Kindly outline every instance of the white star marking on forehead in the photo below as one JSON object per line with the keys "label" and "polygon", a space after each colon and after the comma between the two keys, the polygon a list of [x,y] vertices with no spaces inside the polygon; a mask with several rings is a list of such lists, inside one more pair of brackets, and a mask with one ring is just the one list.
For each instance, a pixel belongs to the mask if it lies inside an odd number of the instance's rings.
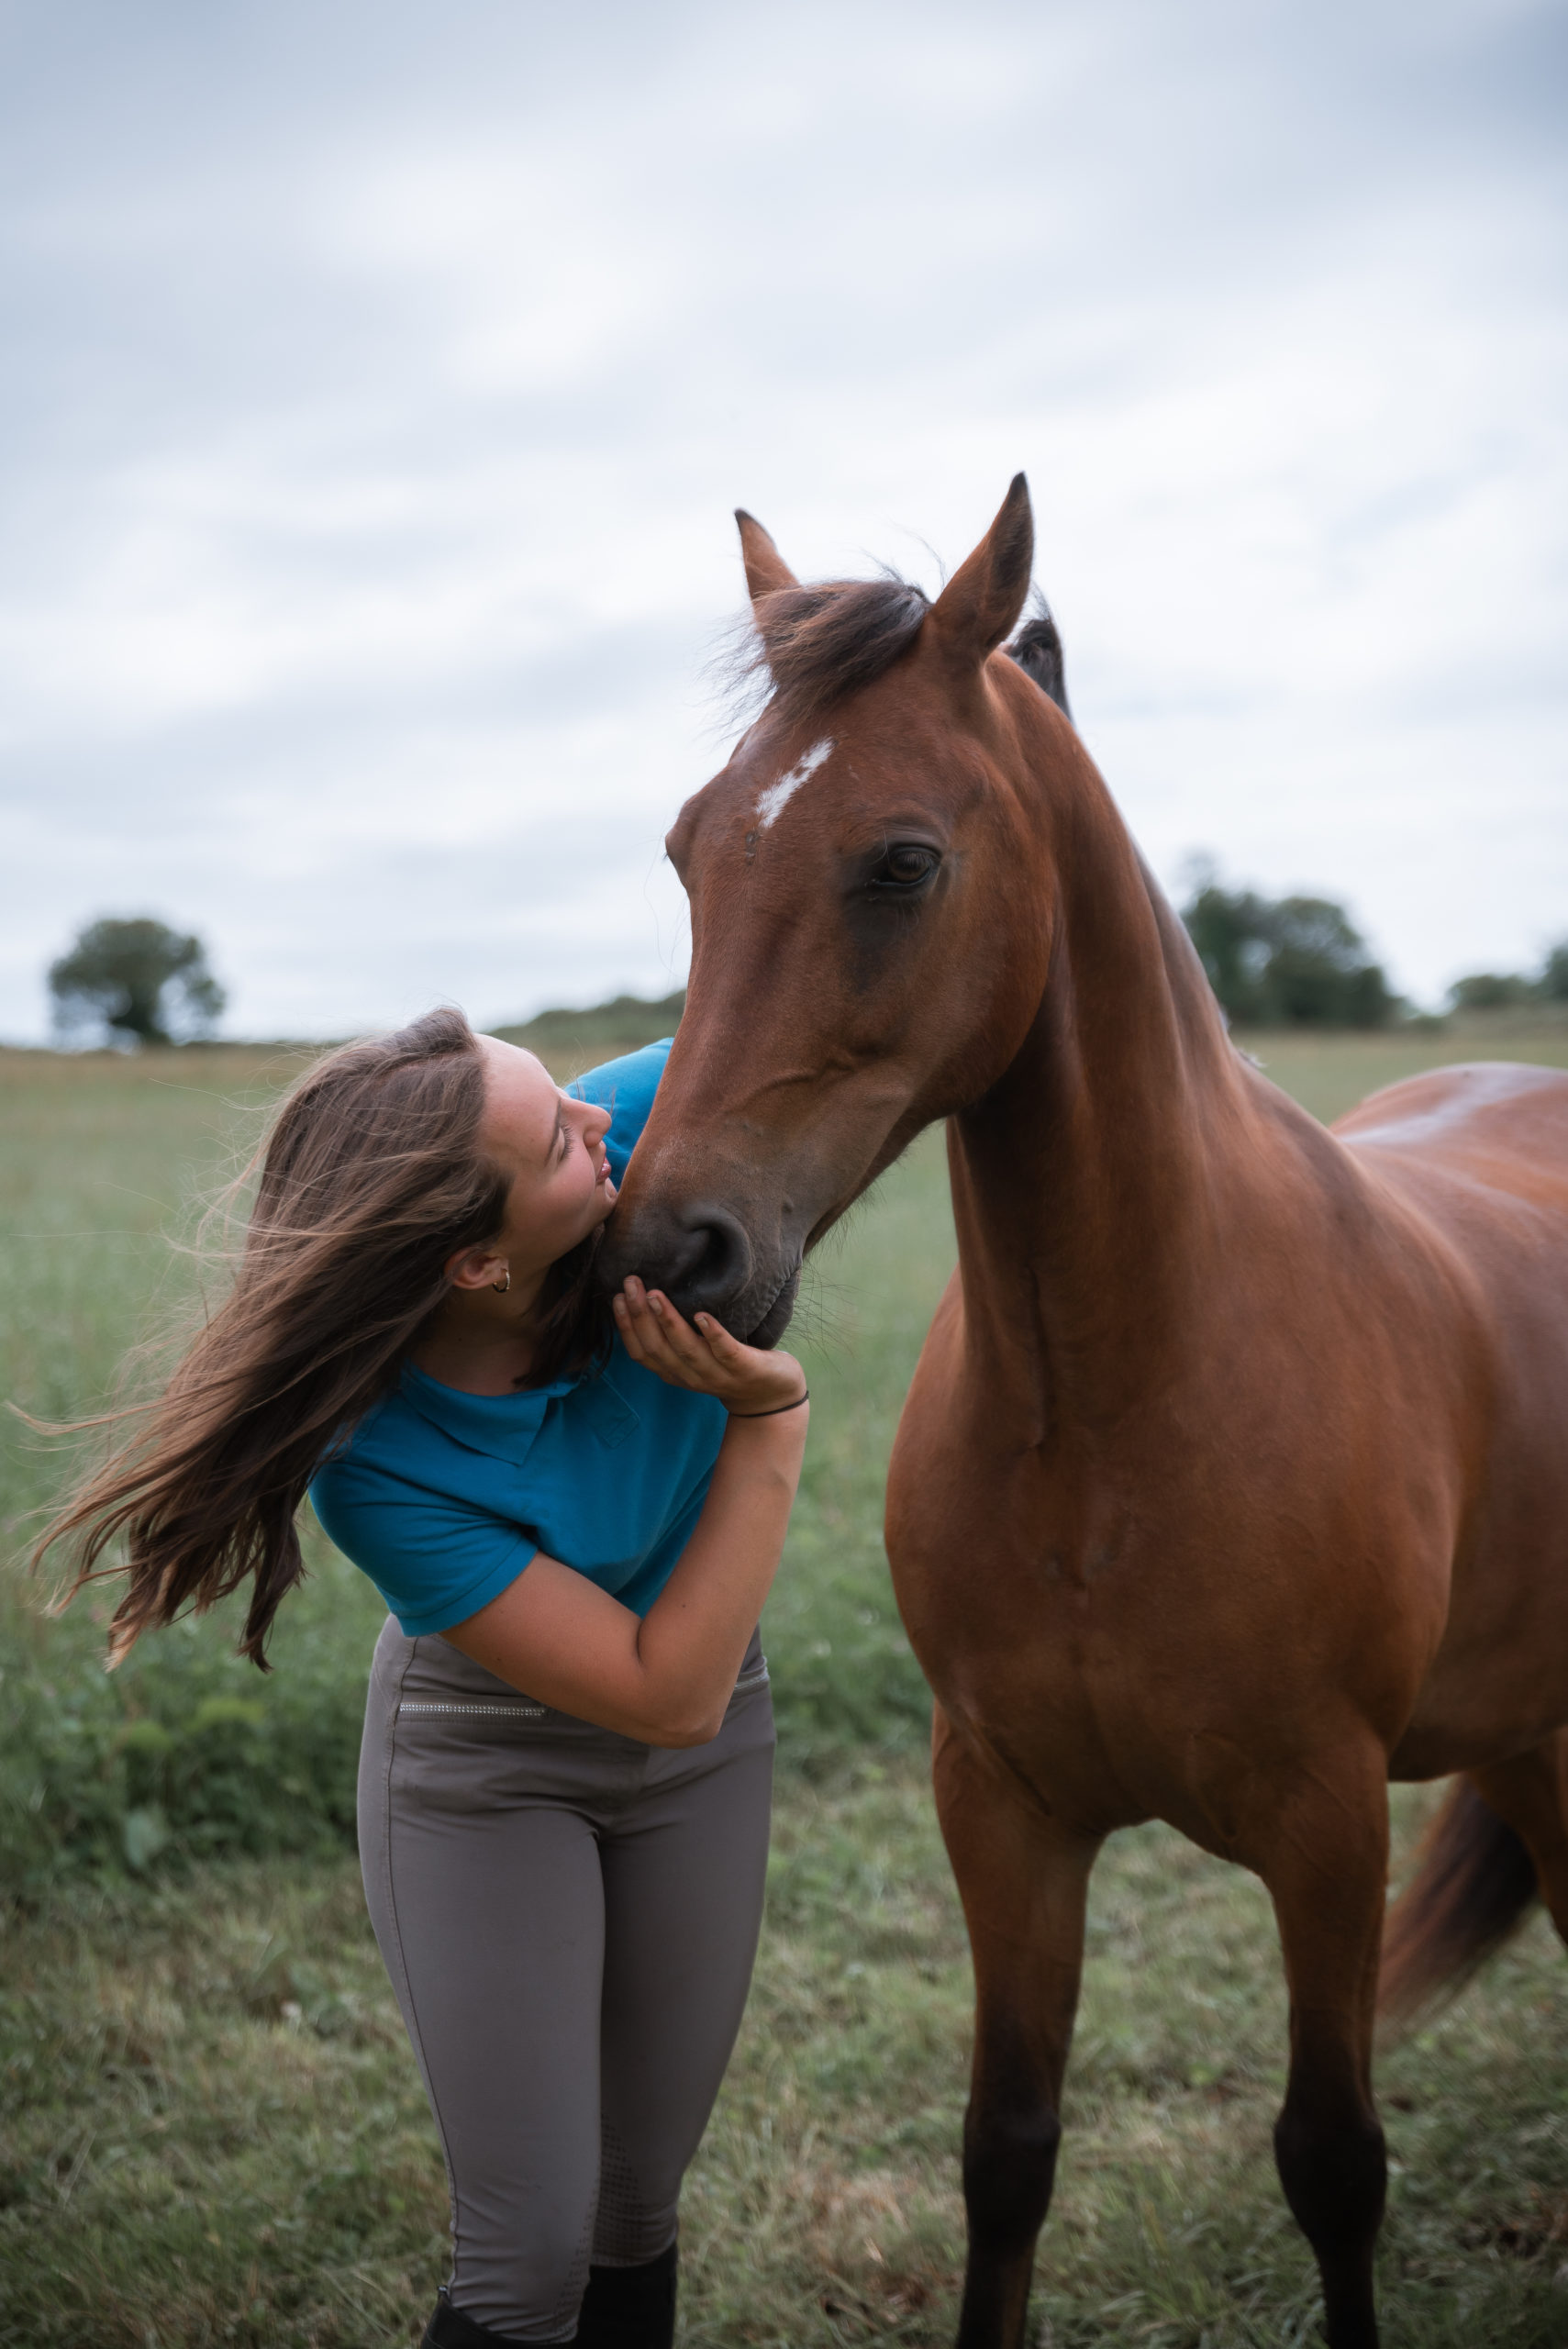
{"label": "white star marking on forehead", "polygon": [[760,794],[756,807],[759,831],[769,829],[795,794],[828,758],[835,747],[832,738],[823,738],[810,748],[787,773]]}

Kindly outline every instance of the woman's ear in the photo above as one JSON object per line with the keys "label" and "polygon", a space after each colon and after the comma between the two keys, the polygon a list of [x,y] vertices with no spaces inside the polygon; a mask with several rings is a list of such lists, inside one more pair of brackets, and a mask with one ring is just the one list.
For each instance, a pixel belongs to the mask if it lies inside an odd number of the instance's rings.
{"label": "woman's ear", "polygon": [[491,1246],[478,1245],[453,1252],[443,1268],[453,1287],[472,1291],[506,1284],[509,1274],[508,1261]]}

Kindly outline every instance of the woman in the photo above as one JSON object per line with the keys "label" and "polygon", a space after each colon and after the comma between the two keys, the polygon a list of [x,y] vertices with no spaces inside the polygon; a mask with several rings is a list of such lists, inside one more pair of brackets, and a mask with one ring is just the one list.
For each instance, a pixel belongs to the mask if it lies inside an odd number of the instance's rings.
{"label": "woman", "polygon": [[360,1842],[368,1904],[442,2137],[452,2203],[453,2271],[425,2333],[426,2349],[560,2341],[648,2349],[673,2339],[677,2192],[726,2067],[748,1988],[762,1898],[773,1737],[756,1619],[777,1566],[803,1455],[809,1400],[795,1360],[746,1346],[628,1280],[607,1322],[592,1287],[595,1245],[662,1074],[668,1041],[595,1071],[562,1094],[535,1058],[443,1011],[327,1057],[296,1087],[272,1128],[233,1290],[176,1372],[140,1440],[94,1479],[50,1531],[81,1539],[84,1577],[116,1533],[126,1532],[129,1581],[110,1634],[117,1655],[144,1629],[253,1581],[242,1646],[260,1664],[272,1613],[302,1570],[294,1518],[307,1487],[328,1534],[377,1583],[391,1610],[373,1666],[360,1777]]}

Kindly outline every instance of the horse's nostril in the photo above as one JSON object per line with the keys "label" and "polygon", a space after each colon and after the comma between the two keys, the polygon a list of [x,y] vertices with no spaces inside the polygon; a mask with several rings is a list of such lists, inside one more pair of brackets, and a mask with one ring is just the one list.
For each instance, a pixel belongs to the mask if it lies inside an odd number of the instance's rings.
{"label": "horse's nostril", "polygon": [[685,1312],[706,1309],[722,1319],[724,1306],[745,1288],[751,1274],[751,1250],[745,1231],[739,1220],[719,1208],[706,1206],[692,1209],[682,1219],[684,1228],[680,1266],[673,1286],[676,1302]]}
{"label": "horse's nostril", "polygon": [[648,1288],[663,1290],[685,1318],[705,1310],[742,1336],[747,1332],[746,1314],[753,1305],[759,1313],[768,1302],[750,1297],[760,1268],[741,1218],[718,1202],[698,1197],[672,1203],[639,1199],[633,1192],[628,1209],[617,1205],[606,1230],[606,1242],[597,1261],[596,1278],[606,1294],[613,1294],[630,1275],[639,1277]]}

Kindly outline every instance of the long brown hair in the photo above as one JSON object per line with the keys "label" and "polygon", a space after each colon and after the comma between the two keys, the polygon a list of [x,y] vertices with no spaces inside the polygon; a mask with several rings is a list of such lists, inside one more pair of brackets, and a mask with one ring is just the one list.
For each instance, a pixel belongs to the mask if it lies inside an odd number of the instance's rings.
{"label": "long brown hair", "polygon": [[[237,1191],[255,1181],[254,1201],[228,1293],[198,1332],[134,1438],[84,1479],[41,1537],[34,1563],[58,1542],[72,1542],[78,1565],[72,1594],[95,1575],[104,1553],[123,1532],[128,1586],[111,1620],[110,1654],[117,1661],[145,1628],[169,1623],[187,1602],[203,1610],[254,1577],[239,1650],[264,1670],[266,1636],[279,1603],[304,1571],[295,1516],[321,1459],[395,1383],[407,1351],[450,1286],[444,1267],[452,1253],[495,1237],[503,1224],[510,1178],[479,1149],[484,1088],[477,1039],[460,1011],[441,1008],[387,1036],[352,1043],[318,1061],[286,1097]],[[607,1325],[592,1280],[598,1231],[550,1268],[528,1385],[594,1369],[606,1352]]]}

